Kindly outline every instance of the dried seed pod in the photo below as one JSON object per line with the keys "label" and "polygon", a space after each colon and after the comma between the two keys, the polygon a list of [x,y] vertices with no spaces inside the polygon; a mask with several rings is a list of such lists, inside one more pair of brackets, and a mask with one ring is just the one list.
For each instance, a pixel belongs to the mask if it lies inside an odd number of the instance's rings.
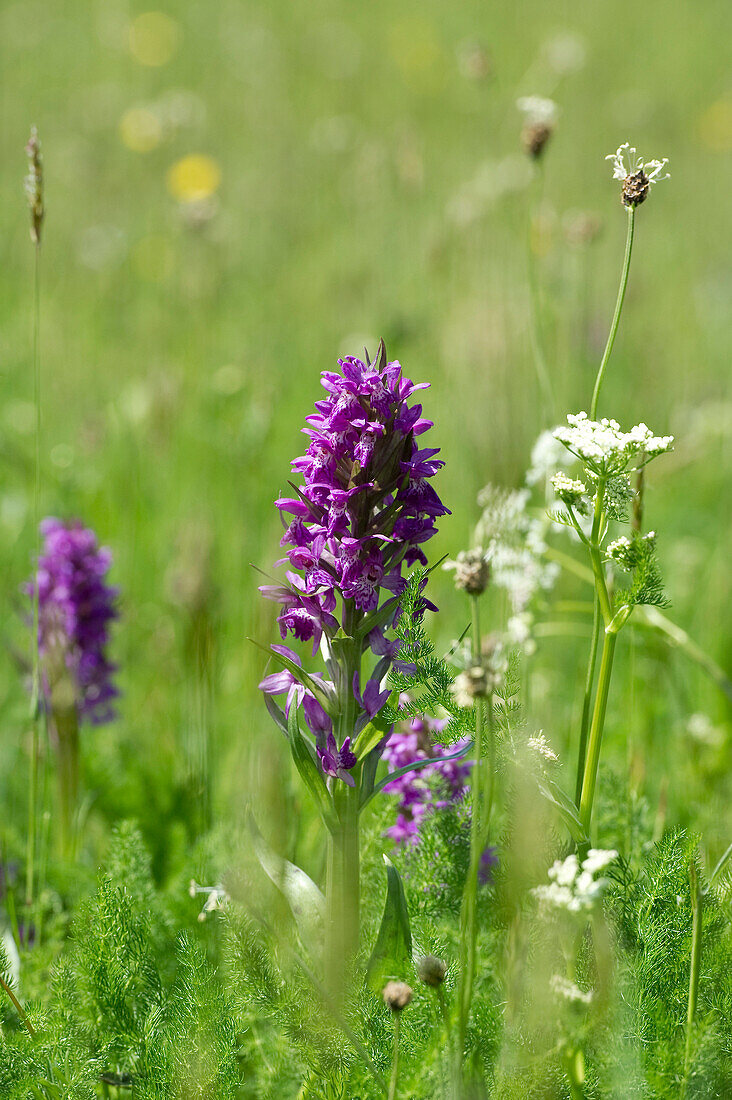
{"label": "dried seed pod", "polygon": [[434,988],[440,986],[444,982],[447,970],[447,966],[443,960],[433,955],[426,955],[420,959],[417,968],[419,977],[422,982],[427,985]]}
{"label": "dried seed pod", "polygon": [[404,982],[394,981],[389,981],[383,989],[382,995],[385,1003],[393,1013],[399,1013],[412,1001],[413,991],[411,987]]}

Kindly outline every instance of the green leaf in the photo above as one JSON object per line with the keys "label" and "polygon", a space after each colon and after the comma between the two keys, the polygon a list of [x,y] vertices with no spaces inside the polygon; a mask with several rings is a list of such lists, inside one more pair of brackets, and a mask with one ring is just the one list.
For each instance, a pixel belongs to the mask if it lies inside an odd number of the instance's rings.
{"label": "green leaf", "polygon": [[369,722],[358,735],[352,749],[359,760],[363,759],[382,742],[389,728],[387,725],[385,728],[377,727],[373,722]]}
{"label": "green leaf", "polygon": [[313,750],[300,731],[296,707],[292,705],[288,720],[288,738],[294,763],[301,778],[313,797],[324,822],[331,832],[337,823],[332,801],[321,770],[316,760]]}
{"label": "green leaf", "polygon": [[288,902],[303,942],[310,949],[321,948],[325,915],[325,899],[319,888],[302,869],[278,855],[266,842],[259,831],[252,814],[249,813],[247,822],[256,856],[265,873],[284,896]]}
{"label": "green leaf", "polygon": [[577,808],[572,799],[552,780],[548,779],[538,785],[541,793],[556,809],[569,831],[574,840],[578,843],[587,843],[588,839]]}
{"label": "green leaf", "polygon": [[366,975],[366,983],[375,993],[380,994],[387,981],[391,979],[399,979],[403,980],[411,964],[412,950],[412,939],[406,900],[401,879],[397,870],[388,858],[384,856],[387,874],[387,892],[385,908],[375,946],[368,964]]}

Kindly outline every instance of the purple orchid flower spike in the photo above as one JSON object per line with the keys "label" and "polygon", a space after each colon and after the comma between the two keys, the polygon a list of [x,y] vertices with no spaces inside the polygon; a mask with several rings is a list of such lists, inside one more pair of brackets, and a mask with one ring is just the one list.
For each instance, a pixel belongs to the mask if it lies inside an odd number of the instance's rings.
{"label": "purple orchid flower spike", "polygon": [[349,771],[357,764],[357,758],[350,748],[351,740],[348,736],[344,741],[342,747],[338,749],[335,738],[331,732],[327,739],[327,747],[323,749],[317,749],[323,771],[327,775],[339,779],[351,787],[355,787],[355,780]]}
{"label": "purple orchid flower spike", "polygon": [[[431,483],[442,464],[435,449],[416,442],[433,426],[412,397],[426,386],[404,378],[399,361],[388,361],[382,340],[373,362],[353,357],[339,359],[338,370],[322,372],[323,394],[303,429],[307,444],[305,453],[293,461],[292,494],[276,500],[284,531],[281,540],[289,570],[284,584],[263,585],[261,594],[279,604],[277,622],[283,643],[290,634],[299,642],[312,643],[312,658],[320,650],[328,675],[316,686],[313,672],[291,659],[286,672],[266,676],[259,687],[268,695],[286,693],[290,724],[278,707],[267,699],[269,712],[288,738],[296,766],[315,799],[329,835],[329,873],[326,893],[328,942],[326,987],[338,991],[358,941],[359,854],[359,813],[376,789],[376,767],[392,731],[354,743],[385,705],[391,692],[381,687],[399,655],[399,643],[393,634],[406,581],[404,570],[418,562],[426,565],[424,547],[436,532],[436,519],[448,513]],[[293,728],[292,705],[301,709],[308,732]],[[422,803],[418,798],[405,816],[405,829],[418,817]]]}

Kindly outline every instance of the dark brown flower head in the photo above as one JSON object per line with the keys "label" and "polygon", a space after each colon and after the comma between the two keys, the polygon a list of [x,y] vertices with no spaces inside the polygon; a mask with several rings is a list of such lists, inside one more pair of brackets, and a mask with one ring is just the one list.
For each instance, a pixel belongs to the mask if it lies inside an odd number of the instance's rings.
{"label": "dark brown flower head", "polygon": [[525,122],[521,135],[522,144],[527,154],[534,159],[538,159],[542,154],[545,147],[555,129],[557,113],[556,104],[551,100],[537,96],[520,97],[516,104],[525,117]]}
{"label": "dark brown flower head", "polygon": [[431,955],[426,955],[419,960],[418,967],[418,974],[421,981],[425,984],[433,988],[438,987],[444,982],[447,970],[447,967],[444,961],[438,957]]}
{"label": "dark brown flower head", "polygon": [[412,988],[404,982],[394,981],[389,981],[384,988],[382,995],[385,1003],[393,1013],[399,1013],[411,1002],[413,994]]}
{"label": "dark brown flower head", "polygon": [[644,202],[648,195],[650,187],[650,182],[648,177],[641,168],[635,172],[627,176],[623,182],[621,202],[626,206],[636,206]]}
{"label": "dark brown flower head", "polygon": [[521,139],[524,150],[534,159],[538,159],[541,155],[553,131],[554,128],[544,123],[536,122],[538,123],[529,123],[522,128]]}

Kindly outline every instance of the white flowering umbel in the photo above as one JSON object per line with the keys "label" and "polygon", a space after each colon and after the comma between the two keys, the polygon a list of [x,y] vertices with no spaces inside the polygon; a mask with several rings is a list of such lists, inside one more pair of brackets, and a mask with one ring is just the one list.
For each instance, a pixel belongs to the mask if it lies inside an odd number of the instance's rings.
{"label": "white flowering umbel", "polygon": [[506,592],[511,613],[507,642],[520,645],[529,653],[534,647],[531,632],[532,621],[531,604],[540,593],[551,590],[556,581],[560,567],[545,559],[546,547],[544,521],[531,515],[528,510],[530,491],[526,489],[510,491],[489,484],[479,493],[478,501],[483,510],[476,529],[476,538],[490,567],[492,585]]}
{"label": "white flowering umbel", "polygon": [[548,871],[549,884],[536,887],[532,892],[546,911],[559,910],[575,914],[591,912],[597,905],[608,887],[610,880],[601,874],[618,856],[618,852],[614,850],[590,849],[582,863],[576,854],[572,854],[562,861],[557,860]]}

